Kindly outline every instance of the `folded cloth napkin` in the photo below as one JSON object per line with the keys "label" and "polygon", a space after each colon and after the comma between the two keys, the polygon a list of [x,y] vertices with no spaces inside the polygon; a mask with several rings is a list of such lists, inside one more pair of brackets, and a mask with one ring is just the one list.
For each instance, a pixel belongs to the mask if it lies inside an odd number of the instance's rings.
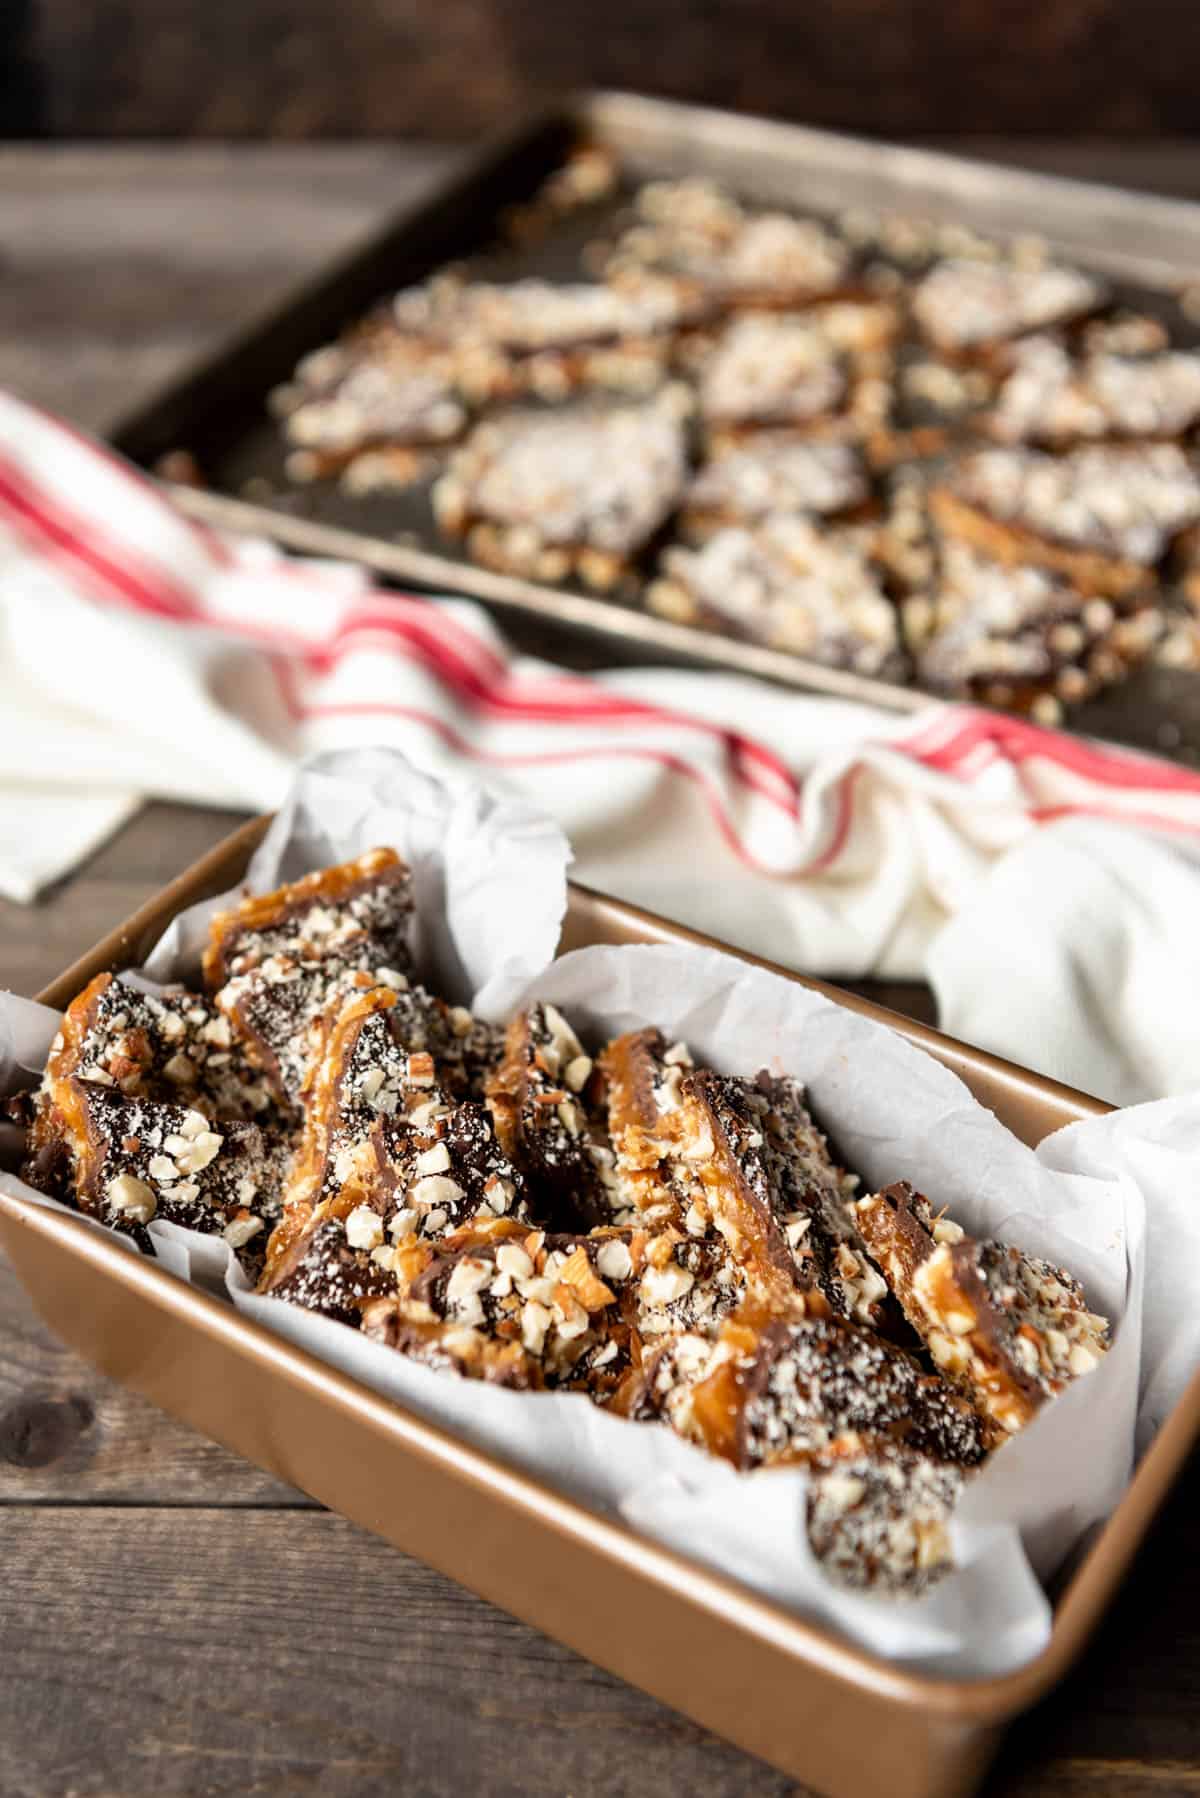
{"label": "folded cloth napkin", "polygon": [[74,866],[146,796],[255,808],[277,804],[299,759],[320,750],[370,742],[389,743],[435,774],[514,790],[551,813],[571,836],[577,877],[809,973],[931,979],[949,1029],[1120,1103],[1200,1085],[1200,1033],[1190,1032],[1178,1000],[1197,968],[1194,921],[1200,896],[1200,777],[1158,760],[1082,741],[973,707],[935,704],[913,716],[773,688],[744,678],[652,668],[581,677],[513,653],[477,605],[382,592],[353,567],[286,558],[262,542],[224,539],[181,516],[147,480],[68,426],[0,394],[0,797],[0,892],[24,901]]}

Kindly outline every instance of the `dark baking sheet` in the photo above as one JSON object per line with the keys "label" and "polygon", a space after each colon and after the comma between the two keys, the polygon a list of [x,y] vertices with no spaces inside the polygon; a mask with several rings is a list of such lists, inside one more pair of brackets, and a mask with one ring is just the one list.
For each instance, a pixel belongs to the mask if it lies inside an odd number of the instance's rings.
{"label": "dark baking sheet", "polygon": [[[714,175],[745,198],[829,215],[851,205],[966,222],[983,233],[1035,232],[1070,259],[1107,275],[1119,298],[1168,320],[1178,341],[1196,340],[1170,291],[1200,270],[1200,206],[632,96],[595,94],[569,101],[491,146],[430,200],[396,220],[360,251],[117,428],[114,444],[134,461],[153,470],[170,451],[189,451],[203,476],[203,487],[171,484],[184,508],[215,523],[267,534],[297,550],[356,559],[411,587],[465,593],[545,627],[600,639],[613,659],[673,661],[735,669],[786,684],[912,711],[921,693],[652,616],[633,601],[533,583],[479,568],[435,530],[426,481],[401,492],[352,497],[330,480],[296,486],[285,474],[286,443],[265,402],[304,353],[331,339],[385,295],[448,262],[469,259],[472,274],[494,279],[577,276],[581,247],[604,232],[625,194],[579,210],[533,241],[506,238],[507,222],[582,137],[613,148],[628,182],[687,173]],[[1068,715],[1069,728],[1200,764],[1200,672],[1152,666]]]}

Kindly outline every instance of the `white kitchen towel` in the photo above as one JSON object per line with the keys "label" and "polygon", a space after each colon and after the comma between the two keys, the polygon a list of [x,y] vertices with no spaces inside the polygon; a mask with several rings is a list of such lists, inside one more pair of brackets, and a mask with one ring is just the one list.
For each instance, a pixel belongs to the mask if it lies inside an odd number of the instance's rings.
{"label": "white kitchen towel", "polygon": [[0,892],[25,900],[72,867],[146,795],[260,809],[279,803],[297,761],[318,750],[380,742],[445,780],[484,780],[553,814],[572,840],[576,876],[799,969],[836,976],[931,977],[951,1029],[1015,1058],[1122,1102],[1200,1086],[1200,1042],[1172,1021],[1190,968],[1200,885],[1200,776],[1161,761],[1075,739],[975,707],[932,704],[914,717],[771,688],[744,678],[652,668],[581,677],[511,653],[487,615],[467,601],[417,599],[378,589],[356,568],[286,558],[262,542],[226,540],[182,517],[145,478],[64,424],[0,394],[0,799]]}

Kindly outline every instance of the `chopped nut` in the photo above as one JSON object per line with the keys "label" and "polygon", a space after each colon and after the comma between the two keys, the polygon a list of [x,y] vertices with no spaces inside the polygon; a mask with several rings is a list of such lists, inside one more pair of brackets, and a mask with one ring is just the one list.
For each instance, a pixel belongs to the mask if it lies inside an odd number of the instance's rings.
{"label": "chopped nut", "polygon": [[587,1311],[569,1286],[560,1283],[553,1290],[553,1310],[557,1315],[556,1322],[558,1336],[565,1341],[572,1340],[585,1333],[589,1327],[589,1317]]}
{"label": "chopped nut", "polygon": [[446,1115],[446,1107],[437,1100],[427,1100],[416,1106],[408,1113],[408,1120],[415,1130],[428,1131],[434,1123]]}
{"label": "chopped nut", "polygon": [[179,1170],[186,1173],[200,1172],[214,1160],[224,1141],[224,1136],[208,1130],[190,1139],[180,1138],[181,1147],[172,1148]]}
{"label": "chopped nut", "polygon": [[572,1101],[568,1100],[557,1107],[557,1115],[564,1128],[571,1136],[576,1137],[582,1133],[582,1121],[578,1106]]}
{"label": "chopped nut", "polygon": [[517,1279],[516,1284],[522,1298],[532,1298],[541,1303],[549,1303],[553,1300],[554,1282],[547,1278],[539,1276],[529,1279]]}
{"label": "chopped nut", "polygon": [[346,1241],[351,1248],[363,1250],[373,1249],[382,1242],[383,1234],[383,1221],[377,1212],[369,1205],[363,1204],[355,1208],[345,1220]]}
{"label": "chopped nut", "polygon": [[443,1173],[449,1170],[451,1163],[449,1152],[446,1143],[440,1141],[417,1156],[415,1167],[418,1175],[431,1175]]}
{"label": "chopped nut", "polygon": [[648,1267],[642,1279],[641,1289],[646,1301],[653,1305],[667,1305],[687,1295],[695,1284],[694,1275],[688,1270],[671,1261],[662,1269]]}
{"label": "chopped nut", "polygon": [[702,1162],[711,1161],[715,1154],[715,1145],[710,1128],[705,1121],[686,1143],[681,1152],[683,1159],[690,1162]]}
{"label": "chopped nut", "polygon": [[223,1232],[224,1241],[234,1250],[241,1248],[263,1229],[263,1219],[248,1215],[239,1215],[228,1223]]}
{"label": "chopped nut", "polygon": [[126,1174],[118,1176],[109,1182],[106,1188],[106,1199],[114,1211],[132,1218],[137,1222],[145,1224],[155,1215],[157,1204],[155,1195],[148,1185],[131,1175]]}
{"label": "chopped nut", "polygon": [[495,1258],[497,1267],[515,1279],[529,1279],[534,1273],[534,1263],[520,1244],[513,1242],[503,1242],[497,1250]]}
{"label": "chopped nut", "polygon": [[542,1351],[546,1334],[553,1320],[553,1315],[549,1309],[535,1299],[530,1299],[524,1304],[521,1314],[521,1329],[523,1345],[530,1354],[539,1355]]}
{"label": "chopped nut", "polygon": [[593,1064],[591,1058],[585,1054],[574,1057],[563,1070],[563,1077],[572,1092],[579,1093],[586,1084],[591,1073]]}
{"label": "chopped nut", "polygon": [[448,1304],[457,1311],[471,1308],[469,1302],[491,1281],[492,1269],[488,1262],[467,1257],[456,1264],[447,1284],[446,1295]]}
{"label": "chopped nut", "polygon": [[654,1092],[660,1111],[673,1111],[679,1109],[682,1101],[682,1091],[683,1069],[677,1065],[672,1065],[666,1069]]}
{"label": "chopped nut", "polygon": [[511,1207],[515,1194],[513,1182],[499,1175],[491,1175],[484,1184],[484,1198],[488,1209],[498,1216],[504,1215]]}
{"label": "chopped nut", "polygon": [[164,1066],[164,1073],[171,1082],[178,1085],[194,1085],[197,1079],[197,1072],[194,1062],[185,1054],[177,1051]]}
{"label": "chopped nut", "polygon": [[620,1282],[629,1278],[633,1270],[633,1261],[627,1244],[617,1237],[601,1243],[596,1253],[596,1265],[599,1273],[606,1279]]}
{"label": "chopped nut", "polygon": [[581,1047],[573,1029],[557,1008],[550,1004],[545,1004],[542,1009],[543,1018],[550,1033],[550,1043],[544,1046],[544,1052],[548,1050],[548,1059],[552,1064],[549,1071],[556,1072],[567,1062],[579,1056]]}
{"label": "chopped nut", "polygon": [[566,1259],[558,1272],[560,1281],[574,1290],[579,1300],[588,1312],[600,1310],[615,1302],[615,1294],[594,1272],[585,1247],[581,1243]]}
{"label": "chopped nut", "polygon": [[411,1196],[414,1204],[422,1208],[433,1206],[452,1206],[464,1196],[462,1187],[451,1178],[440,1175],[429,1175],[417,1180],[412,1189]]}
{"label": "chopped nut", "polygon": [[853,1476],[834,1473],[824,1477],[821,1484],[822,1501],[835,1511],[842,1512],[849,1510],[859,1503],[866,1493],[866,1486],[863,1480]]}

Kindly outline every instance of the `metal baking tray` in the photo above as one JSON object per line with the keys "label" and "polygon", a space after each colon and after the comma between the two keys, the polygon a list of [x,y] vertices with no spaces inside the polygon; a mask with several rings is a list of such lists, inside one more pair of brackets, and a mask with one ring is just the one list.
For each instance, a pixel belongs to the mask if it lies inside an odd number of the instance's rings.
{"label": "metal baking tray", "polygon": [[[559,279],[572,271],[581,245],[604,228],[605,207],[586,209],[536,244],[500,244],[499,231],[510,210],[531,197],[573,144],[583,139],[611,148],[629,180],[694,173],[715,177],[749,199],[833,214],[849,207],[898,210],[1002,236],[1036,232],[1066,256],[1111,278],[1118,296],[1169,319],[1180,341],[1197,338],[1168,290],[1200,277],[1200,206],[634,95],[599,92],[572,97],[484,149],[446,186],[391,221],[378,236],[116,428],[115,446],[146,469],[181,447],[194,455],[208,485],[171,488],[185,512],[218,525],[271,537],[297,551],[356,560],[409,587],[468,594],[538,629],[538,648],[549,634],[587,636],[611,659],[679,662],[751,673],[791,686],[860,699],[903,712],[925,703],[920,692],[656,617],[632,603],[534,583],[472,565],[435,530],[425,484],[394,495],[348,496],[330,481],[299,487],[285,479],[283,433],[265,409],[269,390],[287,378],[302,355],[334,337],[385,295],[451,261],[470,258],[473,271],[496,280],[534,273]],[[1200,764],[1200,673],[1152,667],[1069,715],[1070,728]]]}
{"label": "metal baking tray", "polygon": [[[1059,1682],[1091,1636],[1200,1432],[1199,1374],[1149,1448],[1119,1506],[1058,1585],[1051,1640],[1034,1662],[1003,1678],[959,1683],[922,1677],[871,1655],[566,1497],[395,1405],[72,1217],[0,1193],[0,1240],[46,1323],[81,1354],[176,1416],[742,1747],[835,1798],[957,1798],[975,1789],[1009,1722]],[[776,968],[775,972],[888,1024],[948,1066],[1030,1145],[1067,1123],[1108,1109],[1100,1103],[859,999]],[[40,998],[61,1008],[95,972],[140,963],[176,912],[237,883],[266,826],[260,819],[228,838],[51,985]],[[581,887],[572,886],[561,949],[596,943],[711,942],[689,930]]]}

